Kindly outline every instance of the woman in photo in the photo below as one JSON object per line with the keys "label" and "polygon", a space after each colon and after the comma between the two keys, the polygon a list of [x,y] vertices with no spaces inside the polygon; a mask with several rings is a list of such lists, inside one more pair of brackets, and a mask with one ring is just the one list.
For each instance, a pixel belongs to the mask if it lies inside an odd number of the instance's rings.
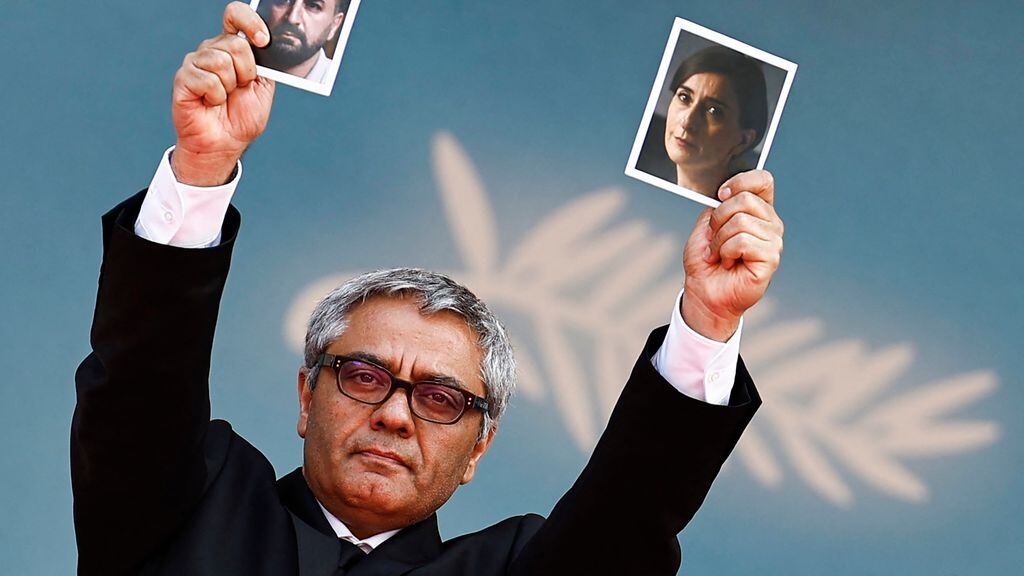
{"label": "woman in photo", "polygon": [[673,94],[668,110],[664,140],[667,154],[676,166],[677,182],[680,186],[716,199],[719,186],[734,174],[754,167],[746,156],[763,138],[767,125],[767,93],[765,77],[757,60],[723,46],[713,46],[694,53],[682,62],[668,85]]}

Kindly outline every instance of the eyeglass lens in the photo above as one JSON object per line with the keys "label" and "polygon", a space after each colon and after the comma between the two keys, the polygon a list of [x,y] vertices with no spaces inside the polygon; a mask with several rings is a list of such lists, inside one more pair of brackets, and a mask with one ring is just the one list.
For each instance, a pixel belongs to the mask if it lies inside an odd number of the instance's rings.
{"label": "eyeglass lens", "polygon": [[[459,391],[444,385],[421,382],[414,385],[410,399],[410,406],[413,413],[423,419],[441,423],[451,423],[459,418],[465,407],[466,399]],[[392,386],[392,379],[389,373],[375,366],[356,360],[344,361],[338,372],[339,384],[345,394],[357,400],[376,405],[384,400]]]}

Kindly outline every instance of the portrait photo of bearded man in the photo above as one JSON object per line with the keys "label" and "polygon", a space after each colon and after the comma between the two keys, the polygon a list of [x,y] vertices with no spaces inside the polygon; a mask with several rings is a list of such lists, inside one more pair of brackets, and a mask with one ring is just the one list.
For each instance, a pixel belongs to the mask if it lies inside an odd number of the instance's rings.
{"label": "portrait photo of bearded man", "polygon": [[332,39],[336,38],[349,11],[350,0],[264,0],[259,2],[256,11],[265,22],[270,32],[270,43],[262,48],[254,49],[256,64],[317,83],[323,82],[332,66],[332,58],[328,56],[326,47]]}

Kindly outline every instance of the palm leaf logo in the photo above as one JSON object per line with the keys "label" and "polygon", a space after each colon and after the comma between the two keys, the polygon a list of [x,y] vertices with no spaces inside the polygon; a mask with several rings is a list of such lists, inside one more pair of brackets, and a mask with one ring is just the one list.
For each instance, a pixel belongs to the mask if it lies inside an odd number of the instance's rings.
{"label": "palm leaf logo", "polygon": [[[465,268],[448,272],[508,318],[511,313],[528,325],[528,340],[513,334],[520,371],[520,391],[530,401],[553,399],[575,444],[584,452],[593,447],[650,328],[665,323],[678,286],[680,238],[655,232],[647,222],[618,218],[626,202],[626,192],[613,188],[595,191],[573,200],[541,221],[503,256],[487,192],[469,156],[450,133],[439,132],[432,141],[433,169],[448,222]],[[823,341],[824,326],[819,319],[773,320],[776,305],[766,300],[748,314],[743,345],[745,361],[758,367],[758,385],[766,402],[738,445],[737,458],[758,482],[767,488],[779,487],[786,477],[784,462],[815,493],[839,507],[849,507],[855,499],[848,480],[851,475],[883,494],[906,501],[923,502],[930,496],[926,483],[906,466],[905,459],[951,455],[988,446],[999,438],[999,426],[991,421],[955,420],[950,414],[994,393],[997,377],[987,370],[968,373],[908,389],[896,386],[913,361],[914,347],[907,343],[874,351],[862,340]],[[295,297],[284,321],[285,338],[295,350],[301,350],[306,321],[317,299],[357,272],[340,272],[313,282]]]}

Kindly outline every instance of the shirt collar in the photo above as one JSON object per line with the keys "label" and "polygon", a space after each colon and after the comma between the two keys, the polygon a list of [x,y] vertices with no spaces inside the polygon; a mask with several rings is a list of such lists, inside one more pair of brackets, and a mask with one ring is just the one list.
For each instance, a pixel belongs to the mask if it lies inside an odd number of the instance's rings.
{"label": "shirt collar", "polygon": [[318,501],[317,502],[331,527],[334,531],[338,538],[343,539],[356,545],[364,551],[368,553],[382,544],[387,540],[399,532],[399,529],[383,532],[364,539],[357,538],[345,524],[331,513]]}

